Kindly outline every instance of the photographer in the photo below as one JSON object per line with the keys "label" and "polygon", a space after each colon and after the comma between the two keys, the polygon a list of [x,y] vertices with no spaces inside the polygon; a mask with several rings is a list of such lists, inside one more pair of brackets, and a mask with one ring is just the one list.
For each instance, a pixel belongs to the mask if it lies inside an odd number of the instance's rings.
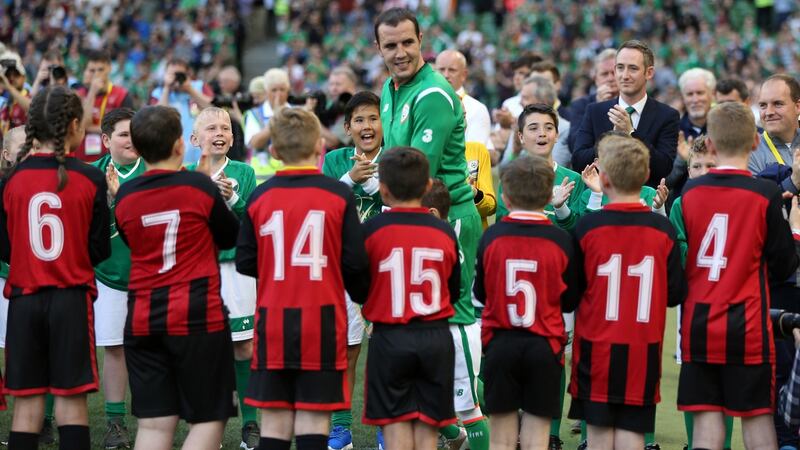
{"label": "photographer", "polygon": [[238,69],[233,66],[225,66],[220,70],[215,81],[211,83],[215,94],[212,100],[212,105],[226,110],[230,116],[234,141],[227,155],[230,158],[239,161],[244,161],[246,158],[246,151],[243,127],[243,115],[242,110],[247,110],[251,108],[253,103],[252,97],[249,93],[241,91],[241,75]]}
{"label": "photographer", "polygon": [[31,96],[35,96],[37,92],[41,89],[51,85],[58,85],[67,86],[69,82],[68,74],[64,65],[64,61],[61,53],[57,50],[47,50],[42,56],[36,76],[31,89]]}
{"label": "photographer", "polygon": [[25,89],[25,71],[19,55],[13,52],[7,51],[0,54],[0,88],[3,92],[0,95],[0,136],[4,135],[9,129],[26,124],[27,119],[27,113],[30,103],[30,97],[27,89]]}
{"label": "photographer", "polygon": [[194,80],[190,78],[189,64],[183,60],[175,58],[168,62],[165,71],[162,85],[157,87],[151,92],[150,104],[155,104],[172,107],[179,111],[180,115],[186,152],[184,156],[184,163],[193,163],[199,160],[200,150],[192,145],[190,139],[193,128],[194,120],[201,110],[210,106],[213,99],[213,91],[201,80]]}

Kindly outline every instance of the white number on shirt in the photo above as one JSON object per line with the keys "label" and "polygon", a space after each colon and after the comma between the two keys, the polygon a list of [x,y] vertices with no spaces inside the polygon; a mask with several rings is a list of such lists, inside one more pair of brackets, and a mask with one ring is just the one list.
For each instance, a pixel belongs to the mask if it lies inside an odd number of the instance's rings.
{"label": "white number on shirt", "polygon": [[[639,285],[637,305],[637,322],[649,323],[653,280],[654,260],[653,256],[645,256],[638,264],[627,266],[627,276],[639,278]],[[597,268],[597,276],[608,277],[608,281],[606,305],[606,321],[619,321],[619,312],[622,258],[622,254],[612,254],[609,260]]]}
{"label": "white number on shirt", "polygon": [[521,292],[524,298],[524,314],[520,315],[516,304],[508,304],[507,307],[511,326],[529,328],[535,323],[535,312],[537,297],[534,286],[530,281],[517,279],[518,272],[525,272],[536,273],[538,264],[536,260],[506,260],[506,295],[512,297]]}
{"label": "white number on shirt", "polygon": [[[64,243],[64,231],[63,224],[59,217],[53,214],[42,214],[41,209],[43,205],[47,205],[50,209],[60,209],[62,206],[61,200],[56,194],[48,192],[43,192],[35,195],[31,198],[28,208],[29,236],[32,251],[37,258],[43,261],[54,261],[61,255]],[[44,244],[43,231],[45,227],[49,228],[51,238],[50,247],[46,248]]]}
{"label": "white number on shirt", "polygon": [[[325,210],[310,210],[307,214],[292,247],[290,258],[290,264],[294,267],[309,267],[309,280],[322,281],[322,269],[327,267],[327,256],[323,255]],[[273,212],[269,220],[259,228],[259,236],[271,236],[273,240],[274,267],[273,276],[274,280],[284,280],[285,269],[284,254],[284,228],[283,211],[279,210]],[[302,251],[308,245],[308,253]]]}
{"label": "white number on shirt", "polygon": [[[419,248],[413,248],[411,256],[411,276],[409,281],[411,285],[421,285],[427,281],[431,286],[431,300],[429,304],[424,301],[424,294],[420,292],[413,292],[409,294],[410,305],[413,312],[418,315],[428,315],[438,312],[441,308],[441,280],[438,272],[432,268],[424,269],[424,261],[435,261],[440,262],[444,260],[444,253],[442,249]],[[388,257],[379,263],[379,272],[389,272],[390,277],[392,304],[392,317],[399,318],[404,316],[405,310],[405,275],[404,248],[393,248]]]}
{"label": "white number on shirt", "polygon": [[166,225],[162,251],[163,265],[159,272],[161,274],[165,273],[172,269],[176,263],[176,248],[179,224],[180,222],[180,211],[176,209],[162,212],[145,215],[141,217],[143,226],[147,227],[159,225]]}
{"label": "white number on shirt", "polygon": [[[702,240],[698,251],[696,263],[697,267],[709,268],[708,280],[716,282],[720,279],[721,272],[727,265],[727,259],[724,255],[727,237],[728,225],[728,214],[716,213],[712,218],[710,223]],[[709,256],[708,251],[713,241],[714,248],[713,254]]]}

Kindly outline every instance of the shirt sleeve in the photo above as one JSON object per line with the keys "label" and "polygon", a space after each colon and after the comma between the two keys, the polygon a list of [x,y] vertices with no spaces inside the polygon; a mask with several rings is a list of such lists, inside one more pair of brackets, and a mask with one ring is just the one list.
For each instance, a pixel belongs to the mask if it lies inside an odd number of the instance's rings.
{"label": "shirt sleeve", "polygon": [[252,222],[249,214],[245,211],[240,225],[236,246],[236,260],[235,258],[236,269],[239,273],[253,277],[257,277],[257,242]]}
{"label": "shirt sleeve", "polygon": [[219,191],[215,187],[214,192],[214,197],[212,207],[209,218],[209,228],[215,243],[220,249],[228,249],[232,248],[236,245],[237,235],[240,227],[238,218],[227,206],[224,199]]}
{"label": "shirt sleeve", "polygon": [[688,245],[684,222],[682,214],[681,197],[675,200],[670,211],[669,219],[676,233],[676,240],[679,246],[681,261],[685,268]]}
{"label": "shirt sleeve", "polygon": [[485,277],[484,268],[483,257],[485,249],[485,239],[482,238],[478,246],[475,267],[475,274],[473,288],[473,292],[477,301],[482,304],[486,303]]}
{"label": "shirt sleeve", "polygon": [[89,249],[90,261],[94,267],[111,256],[110,230],[110,212],[107,194],[108,188],[104,177],[100,177],[98,180],[93,206],[93,212],[89,234]]}
{"label": "shirt sleeve", "polygon": [[430,166],[430,173],[432,177],[439,172],[445,147],[450,139],[457,123],[455,113],[456,109],[453,101],[442,88],[433,87],[424,91],[416,98],[412,114],[412,132],[410,146],[418,149],[427,155]]}
{"label": "shirt sleeve", "polygon": [[478,190],[484,194],[476,206],[481,217],[488,217],[496,213],[497,205],[497,201],[493,185],[493,180],[491,170],[491,160],[488,151],[484,146],[480,146],[478,154],[479,168],[476,186]]}
{"label": "shirt sleeve", "polygon": [[367,298],[370,285],[369,260],[367,255],[363,233],[355,203],[355,197],[350,193],[345,209],[342,226],[341,269],[345,288],[354,303],[364,304]]}

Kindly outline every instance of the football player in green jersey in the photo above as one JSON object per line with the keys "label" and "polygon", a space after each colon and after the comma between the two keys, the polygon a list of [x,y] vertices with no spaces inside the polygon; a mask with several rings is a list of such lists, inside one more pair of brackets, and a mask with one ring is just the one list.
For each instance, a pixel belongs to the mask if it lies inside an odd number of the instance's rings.
{"label": "football player in green jersey", "polygon": [[[235,272],[235,248],[219,252],[221,287],[223,301],[228,310],[234,348],[236,383],[243,423],[241,448],[251,450],[257,447],[260,436],[256,408],[244,404],[244,397],[249,379],[256,298],[256,279]],[[201,149],[201,163],[208,166],[200,168],[195,164],[187,166],[187,170],[201,170],[208,173],[219,189],[229,208],[240,218],[245,212],[247,200],[256,186],[254,169],[247,164],[229,159],[227,154],[233,143],[233,133],[229,114],[223,108],[209,107],[202,110],[195,120],[190,140],[193,145]]]}
{"label": "football player in green jersey", "polygon": [[135,112],[128,108],[117,108],[105,114],[101,123],[102,143],[110,152],[91,164],[106,173],[111,213],[111,257],[95,267],[98,295],[94,304],[96,345],[106,347],[103,363],[103,389],[107,430],[104,439],[104,448],[129,448],[131,441],[125,422],[126,413],[125,397],[127,390],[128,378],[123,347],[123,334],[127,313],[128,279],[130,268],[130,251],[117,233],[114,217],[114,198],[120,185],[145,172],[145,165],[131,143],[130,122]]}
{"label": "football player in green jersey", "polygon": [[[408,146],[421,150],[428,158],[431,177],[441,179],[447,187],[451,197],[451,207],[448,218],[458,237],[461,261],[460,301],[455,302],[456,313],[449,321],[456,351],[456,360],[454,378],[454,406],[460,420],[465,427],[471,450],[486,450],[489,446],[489,428],[478,402],[478,373],[481,352],[480,329],[476,322],[471,296],[478,242],[482,232],[481,220],[474,202],[473,190],[467,181],[468,172],[465,155],[465,117],[460,99],[446,79],[425,62],[421,55],[422,36],[417,19],[411,11],[401,8],[392,8],[381,13],[376,19],[374,29],[377,49],[391,75],[383,87],[381,97],[381,121],[383,125],[385,147]],[[463,439],[463,431],[454,426],[440,431],[449,439]]]}

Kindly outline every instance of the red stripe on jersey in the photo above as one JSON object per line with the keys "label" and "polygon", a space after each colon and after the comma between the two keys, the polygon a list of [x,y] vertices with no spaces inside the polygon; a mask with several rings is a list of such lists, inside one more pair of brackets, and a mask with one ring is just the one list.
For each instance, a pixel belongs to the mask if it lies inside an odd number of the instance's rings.
{"label": "red stripe on jersey", "polygon": [[209,278],[208,290],[206,298],[207,305],[206,310],[206,329],[209,333],[221,331],[225,329],[227,318],[224,311],[224,303],[221,294],[221,280],[219,275]]}
{"label": "red stripe on jersey", "polygon": [[149,335],[150,329],[149,323],[150,313],[150,290],[144,290],[142,291],[131,291],[131,295],[133,298],[133,303],[129,309],[129,314],[132,315],[131,326],[131,333],[135,336],[144,336]]}
{"label": "red stripe on jersey", "polygon": [[167,309],[167,334],[175,336],[180,335],[189,335],[188,317],[189,313],[189,284],[184,283],[175,286],[171,286],[169,292],[169,299]]}

